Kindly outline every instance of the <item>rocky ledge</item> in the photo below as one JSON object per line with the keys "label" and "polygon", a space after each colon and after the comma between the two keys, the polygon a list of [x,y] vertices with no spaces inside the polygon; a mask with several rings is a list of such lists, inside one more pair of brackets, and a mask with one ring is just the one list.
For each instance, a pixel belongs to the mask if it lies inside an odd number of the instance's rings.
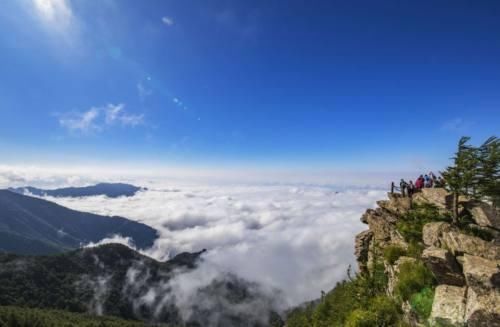
{"label": "rocky ledge", "polygon": [[[451,196],[445,189],[429,188],[415,194],[411,200],[398,194],[388,194],[389,200],[379,201],[377,209],[368,209],[360,220],[369,226],[368,230],[362,232],[356,236],[355,251],[360,272],[371,273],[375,260],[383,260],[388,280],[387,294],[396,298],[394,287],[398,279],[399,265],[409,261],[421,261],[432,273],[435,280],[434,298],[430,315],[424,322],[414,317],[410,304],[403,302],[402,308],[408,324],[412,326],[500,326],[500,214],[487,203],[465,199],[461,199],[462,215],[470,220],[464,229],[463,223],[459,228],[446,221],[433,221],[422,226],[420,246],[421,252],[411,257],[404,252],[395,262],[389,262],[382,253],[390,246],[407,251],[412,245],[403,236],[397,227],[399,222],[416,206],[427,204],[446,214],[449,209]],[[490,236],[488,240],[478,237],[485,233]]]}

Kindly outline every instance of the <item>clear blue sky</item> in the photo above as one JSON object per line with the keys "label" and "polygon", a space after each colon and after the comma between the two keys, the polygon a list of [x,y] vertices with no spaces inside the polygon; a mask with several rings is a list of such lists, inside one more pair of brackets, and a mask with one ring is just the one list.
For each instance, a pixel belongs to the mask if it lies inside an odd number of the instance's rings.
{"label": "clear blue sky", "polygon": [[319,167],[370,169],[390,165],[401,167],[426,162],[442,164],[449,157],[460,135],[470,135],[477,142],[500,132],[500,1],[331,1],[284,1],[130,0],[3,0],[0,16],[0,161],[5,162],[33,162],[95,159],[104,162],[134,161],[186,165],[236,165]]}

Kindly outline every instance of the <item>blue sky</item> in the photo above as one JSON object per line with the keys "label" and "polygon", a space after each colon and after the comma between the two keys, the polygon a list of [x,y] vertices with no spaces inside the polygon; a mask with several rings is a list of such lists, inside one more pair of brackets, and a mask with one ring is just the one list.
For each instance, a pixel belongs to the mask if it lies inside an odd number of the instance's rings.
{"label": "blue sky", "polygon": [[93,161],[112,164],[129,163],[188,166],[234,166],[321,168],[325,167],[357,170],[439,168],[446,163],[460,135],[468,135],[478,142],[500,131],[500,5],[498,1],[223,1],[48,0],[5,0],[0,15],[0,157],[2,162],[64,164]]}

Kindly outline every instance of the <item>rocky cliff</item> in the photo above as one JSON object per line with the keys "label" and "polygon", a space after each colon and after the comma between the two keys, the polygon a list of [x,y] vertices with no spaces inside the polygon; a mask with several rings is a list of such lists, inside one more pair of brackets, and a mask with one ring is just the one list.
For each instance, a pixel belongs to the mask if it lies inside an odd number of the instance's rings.
{"label": "rocky cliff", "polygon": [[[387,294],[401,302],[406,322],[412,326],[500,326],[500,216],[498,210],[494,209],[487,203],[465,199],[461,199],[461,217],[459,226],[455,226],[448,221],[451,195],[445,189],[431,188],[415,194],[412,199],[395,194],[389,194],[389,200],[379,201],[377,209],[368,209],[360,220],[370,227],[356,236],[355,251],[360,271],[369,274],[373,271],[374,263],[383,261],[388,279]],[[430,314],[424,317],[418,315],[414,306],[398,292],[399,279],[402,278],[401,268],[409,263],[421,264],[431,273],[433,280],[432,285],[433,299]],[[427,217],[415,215],[415,210],[427,210]]]}

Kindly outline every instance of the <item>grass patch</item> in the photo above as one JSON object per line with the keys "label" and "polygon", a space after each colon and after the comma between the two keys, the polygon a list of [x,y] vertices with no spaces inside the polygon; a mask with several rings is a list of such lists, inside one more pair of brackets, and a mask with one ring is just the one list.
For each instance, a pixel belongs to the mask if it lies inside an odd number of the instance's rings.
{"label": "grass patch", "polygon": [[431,287],[426,287],[419,292],[414,294],[410,298],[410,304],[412,308],[418,315],[421,321],[426,320],[430,315],[432,308],[433,301],[434,297],[434,289],[430,288]]}
{"label": "grass patch", "polygon": [[451,222],[451,217],[447,214],[443,214],[436,206],[429,204],[424,204],[420,205],[415,205],[414,208],[407,213],[397,222],[396,227],[397,229],[408,243],[418,243],[422,242],[422,234],[423,226],[429,222],[442,221]]}
{"label": "grass patch", "polygon": [[384,258],[389,264],[394,265],[394,264],[401,256],[405,256],[406,254],[406,250],[399,246],[395,245],[391,245],[386,247],[385,247],[383,251]]}
{"label": "grass patch", "polygon": [[418,293],[422,290],[427,287],[432,287],[434,283],[434,278],[432,274],[428,268],[421,262],[405,262],[398,267],[400,271],[398,275],[398,281],[395,287],[395,291],[398,297],[404,300],[409,300],[413,294]]}

